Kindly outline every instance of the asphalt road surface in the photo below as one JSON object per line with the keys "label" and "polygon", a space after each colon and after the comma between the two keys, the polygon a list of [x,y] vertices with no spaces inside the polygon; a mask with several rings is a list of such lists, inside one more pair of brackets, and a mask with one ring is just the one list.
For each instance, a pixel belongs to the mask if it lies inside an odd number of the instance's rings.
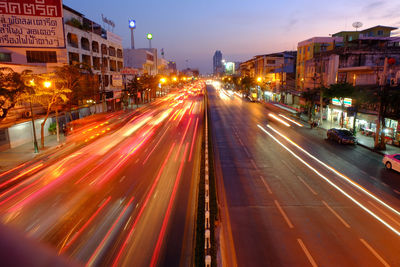
{"label": "asphalt road surface", "polygon": [[[0,211],[2,222],[55,249],[58,253],[87,266],[189,266],[192,260],[192,245],[196,205],[197,186],[199,180],[200,156],[204,109],[203,98],[200,92],[192,89],[201,88],[200,84],[194,88],[168,95],[149,107],[138,112],[120,114],[111,121],[107,118],[102,118],[91,126],[74,133],[73,140],[87,144],[63,154],[49,155],[39,163],[29,164],[1,177],[3,182],[0,186]],[[43,164],[34,171],[35,164]],[[116,129],[110,129],[113,124],[117,124]]]}
{"label": "asphalt road surface", "polygon": [[221,207],[222,227],[220,242],[222,261],[228,266],[400,266],[400,203],[399,189],[400,174],[383,169],[382,157],[359,146],[343,146],[327,141],[323,131],[297,124],[301,123],[273,105],[264,105],[243,100],[240,96],[231,92],[207,86],[217,173],[219,199]]}

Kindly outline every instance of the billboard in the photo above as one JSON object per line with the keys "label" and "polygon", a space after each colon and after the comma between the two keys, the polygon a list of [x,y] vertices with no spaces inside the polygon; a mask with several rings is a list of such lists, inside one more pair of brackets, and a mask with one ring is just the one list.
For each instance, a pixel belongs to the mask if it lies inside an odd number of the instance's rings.
{"label": "billboard", "polygon": [[62,0],[0,0],[0,46],[4,47],[61,48],[65,48],[65,43],[62,8]]}

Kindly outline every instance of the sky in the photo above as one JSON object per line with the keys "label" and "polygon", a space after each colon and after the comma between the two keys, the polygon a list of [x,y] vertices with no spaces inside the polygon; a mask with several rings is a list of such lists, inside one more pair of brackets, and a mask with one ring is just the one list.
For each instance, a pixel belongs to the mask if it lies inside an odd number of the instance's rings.
{"label": "sky", "polygon": [[292,50],[296,50],[297,43],[315,36],[326,36],[344,30],[353,30],[352,23],[358,21],[363,23],[362,30],[377,25],[400,27],[400,0],[394,0],[280,0],[157,0],[64,0],[63,3],[83,14],[88,18],[102,25],[101,14],[114,21],[116,25],[114,32],[122,37],[124,48],[130,48],[130,30],[128,26],[129,19],[135,19],[137,24],[134,34],[136,48],[148,47],[147,33],[153,33],[152,47],[160,49],[164,48],[166,60],[176,61],[179,69],[189,68],[198,68],[204,74],[212,72],[212,58],[215,50],[221,50],[226,61],[246,61],[255,55]]}

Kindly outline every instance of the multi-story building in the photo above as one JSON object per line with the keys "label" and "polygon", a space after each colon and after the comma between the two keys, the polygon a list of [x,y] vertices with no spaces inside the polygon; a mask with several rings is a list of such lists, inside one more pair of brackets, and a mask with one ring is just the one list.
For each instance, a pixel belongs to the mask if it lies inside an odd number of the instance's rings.
{"label": "multi-story building", "polygon": [[158,71],[158,64],[157,49],[153,48],[154,49],[141,48],[139,49],[124,49],[124,63],[126,67],[134,68],[139,69],[140,74],[157,75]]}
{"label": "multi-story building", "polygon": [[311,61],[317,53],[328,51],[335,49],[338,45],[342,45],[343,37],[314,37],[298,43],[297,51],[296,72],[296,86],[297,90],[303,90],[306,88],[310,88],[314,85],[313,74],[312,69],[306,67],[309,61]]}
{"label": "multi-story building", "polygon": [[218,50],[214,53],[213,60],[213,73],[214,75],[218,75],[224,72],[224,68],[222,62],[222,52]]}

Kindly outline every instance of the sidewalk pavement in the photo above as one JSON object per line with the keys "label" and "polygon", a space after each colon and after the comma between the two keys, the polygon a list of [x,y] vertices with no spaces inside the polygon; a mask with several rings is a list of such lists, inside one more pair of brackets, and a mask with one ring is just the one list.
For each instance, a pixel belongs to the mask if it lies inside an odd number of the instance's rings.
{"label": "sidewalk pavement", "polygon": [[[373,137],[362,135],[359,131],[356,135],[356,137],[358,141],[358,145],[362,146],[372,151],[381,155],[400,154],[400,147],[399,147],[392,145],[386,144],[386,150],[382,151],[376,150],[374,148],[374,139]],[[305,122],[309,122],[307,116],[302,116],[298,117],[298,113],[296,109],[291,107],[287,105],[283,105],[278,103],[274,103],[273,105],[282,109],[290,112],[294,115],[299,119]],[[324,121],[321,126],[319,124],[319,128],[324,130],[325,131],[331,128],[334,128],[335,126],[328,122]]]}
{"label": "sidewalk pavement", "polygon": [[63,134],[60,134],[60,142],[57,142],[57,135],[50,135],[45,138],[45,148],[43,149],[40,148],[40,136],[38,139],[39,153],[34,153],[34,146],[33,141],[4,151],[0,151],[0,173],[8,170],[19,165],[32,160],[60,146],[65,142],[65,138]]}

